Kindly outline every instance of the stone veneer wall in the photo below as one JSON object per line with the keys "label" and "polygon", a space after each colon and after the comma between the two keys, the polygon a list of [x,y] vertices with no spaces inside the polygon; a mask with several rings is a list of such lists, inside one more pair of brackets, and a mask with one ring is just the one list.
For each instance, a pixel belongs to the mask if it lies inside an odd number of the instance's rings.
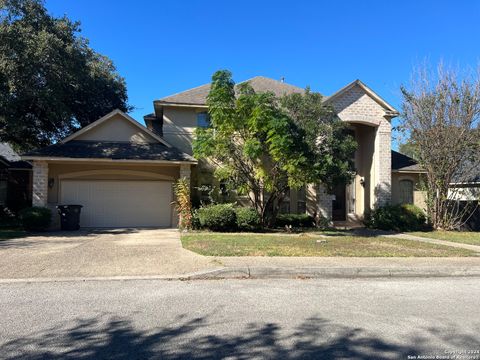
{"label": "stone veneer wall", "polygon": [[360,86],[356,85],[344,93],[333,100],[332,104],[338,115],[344,121],[357,121],[371,122],[372,124],[377,123],[377,126],[380,121],[385,119],[385,111],[381,105],[380,105],[365,92]]}
{"label": "stone veneer wall", "polygon": [[48,192],[48,163],[44,161],[33,161],[32,177],[32,186],[33,190],[32,199],[32,206],[47,206]]}
{"label": "stone veneer wall", "polygon": [[374,159],[371,171],[370,204],[365,204],[365,208],[384,205],[390,203],[391,199],[391,125],[385,116],[386,114],[385,109],[364,91],[359,85],[355,85],[347,91],[333,100],[332,104],[338,115],[343,121],[355,123],[360,123],[377,127],[375,139],[375,144]]}
{"label": "stone veneer wall", "polygon": [[375,164],[376,172],[375,170],[374,197],[375,201],[374,206],[377,207],[389,204],[391,201],[391,124],[384,118],[377,130],[375,142]]}

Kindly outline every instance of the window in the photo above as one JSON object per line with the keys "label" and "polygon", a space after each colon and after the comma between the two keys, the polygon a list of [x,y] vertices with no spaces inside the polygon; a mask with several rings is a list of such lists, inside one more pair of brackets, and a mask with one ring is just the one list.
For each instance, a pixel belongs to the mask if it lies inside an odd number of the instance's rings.
{"label": "window", "polygon": [[7,196],[7,190],[8,184],[7,180],[0,180],[0,205],[4,205],[6,204]]}
{"label": "window", "polygon": [[197,113],[197,125],[198,127],[207,128],[210,126],[210,117],[208,113],[209,112],[199,112],[201,113]]}
{"label": "window", "polygon": [[403,204],[413,204],[413,196],[414,186],[413,181],[409,180],[401,180],[399,183],[399,191],[400,203]]}
{"label": "window", "polygon": [[286,214],[290,213],[290,190],[287,190],[286,194],[279,206],[279,213]]}
{"label": "window", "polygon": [[348,185],[347,186],[347,190],[348,208],[348,213],[352,214],[356,213],[355,212],[356,190],[355,181],[354,181]]}
{"label": "window", "polygon": [[297,213],[300,214],[305,214],[306,212],[306,189],[305,187],[301,187],[297,192]]}

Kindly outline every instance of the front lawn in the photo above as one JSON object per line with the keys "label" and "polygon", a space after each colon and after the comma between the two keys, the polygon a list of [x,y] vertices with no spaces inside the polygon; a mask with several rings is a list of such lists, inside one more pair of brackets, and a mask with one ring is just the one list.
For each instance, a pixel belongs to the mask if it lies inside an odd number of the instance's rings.
{"label": "front lawn", "polygon": [[480,245],[480,232],[472,232],[450,231],[432,231],[428,232],[412,232],[408,234],[417,236],[426,237],[436,239],[449,241],[468,244],[475,245]]}
{"label": "front lawn", "polygon": [[203,255],[212,256],[318,256],[322,257],[333,256],[358,257],[437,257],[460,256],[477,256],[474,252],[467,250],[403,239],[369,236],[371,237],[355,236],[339,236],[333,235],[323,236],[313,233],[296,235],[282,234],[211,233],[205,232],[183,234],[181,238],[183,247]]}

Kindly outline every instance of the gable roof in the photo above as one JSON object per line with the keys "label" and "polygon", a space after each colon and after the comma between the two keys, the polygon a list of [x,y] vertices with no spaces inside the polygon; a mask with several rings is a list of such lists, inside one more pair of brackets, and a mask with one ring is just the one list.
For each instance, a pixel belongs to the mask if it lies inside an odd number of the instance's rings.
{"label": "gable roof", "polygon": [[142,131],[146,133],[164,145],[171,148],[172,146],[161,137],[139,123],[134,119],[127,114],[120,110],[116,109],[99,119],[93,122],[67,137],[62,140],[61,143],[65,143],[70,141],[87,132],[97,126],[103,123],[111,118],[116,115],[120,115],[121,116],[132,124],[137,127]]}
{"label": "gable roof", "polygon": [[391,153],[391,170],[394,172],[425,172],[425,170],[412,158],[399,152],[392,150]]}
{"label": "gable roof", "polygon": [[43,158],[54,159],[90,159],[130,161],[131,160],[138,161],[140,160],[161,162],[165,161],[174,162],[183,162],[196,163],[196,161],[192,156],[188,155],[173,147],[168,147],[161,143],[140,143],[95,141],[79,140],[72,140],[65,143],[59,143],[29,152],[23,155],[24,158],[29,159]]}
{"label": "gable roof", "polygon": [[[192,106],[196,105],[202,107],[206,105],[207,98],[212,84],[208,83],[182,92],[165,97],[159,100],[155,100],[154,102],[161,105],[177,105]],[[251,79],[241,82],[242,83],[249,82],[250,84],[256,92],[265,92],[269,91],[273,92],[276,96],[280,96],[293,93],[300,93],[304,92],[304,89],[284,82],[261,76],[257,76]]]}
{"label": "gable roof", "polygon": [[399,115],[399,113],[396,109],[377,94],[365,84],[361,80],[357,79],[342,88],[336,92],[325,99],[326,103],[330,102],[334,99],[343,94],[355,86],[358,86],[364,90],[370,97],[387,110],[388,115],[395,117]]}
{"label": "gable roof", "polygon": [[[207,98],[212,84],[208,83],[200,86],[177,93],[154,101],[155,104],[162,105],[202,107],[206,107]],[[249,82],[256,92],[264,92],[271,91],[277,96],[295,93],[303,93],[304,89],[281,81],[261,76],[257,76],[239,83]],[[346,92],[356,85],[360,87],[380,105],[385,108],[389,116],[396,117],[400,113],[391,105],[360,80],[357,79],[342,88],[330,96],[323,98],[326,104]]]}

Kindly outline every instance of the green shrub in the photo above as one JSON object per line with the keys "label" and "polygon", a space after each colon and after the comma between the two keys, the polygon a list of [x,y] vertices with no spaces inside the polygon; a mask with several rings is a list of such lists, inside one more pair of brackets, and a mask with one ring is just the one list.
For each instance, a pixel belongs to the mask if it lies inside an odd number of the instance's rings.
{"label": "green shrub", "polygon": [[293,227],[315,227],[315,222],[313,217],[307,214],[296,214],[292,213],[290,214],[278,214],[276,220],[275,225],[278,227],[292,226]]}
{"label": "green shrub", "polygon": [[422,230],[426,225],[426,217],[423,211],[415,205],[407,204],[403,204],[401,205],[389,205],[378,208],[366,214],[364,222],[367,227],[384,230],[405,231],[413,231]]}
{"label": "green shrub", "polygon": [[254,231],[260,228],[261,221],[260,217],[255,209],[246,207],[240,207],[235,209],[236,215],[236,220],[238,229],[244,231]]}
{"label": "green shrub", "polygon": [[317,218],[314,218],[315,226],[319,229],[325,230],[331,227],[331,223],[329,219],[319,214]]}
{"label": "green shrub", "polygon": [[192,229],[194,230],[198,230],[202,228],[199,217],[198,213],[198,209],[193,209],[192,212],[192,216],[191,221]]}
{"label": "green shrub", "polygon": [[202,207],[198,210],[198,216],[201,227],[214,231],[231,231],[236,229],[236,213],[233,204],[216,204],[214,205],[209,205]]}
{"label": "green shrub", "polygon": [[9,227],[7,228],[14,227],[18,227],[21,225],[18,218],[15,213],[8,208],[3,206],[0,206],[0,227]]}
{"label": "green shrub", "polygon": [[42,207],[31,207],[21,210],[19,214],[21,222],[25,230],[30,231],[43,231],[45,230],[50,226],[52,214],[50,209]]}

